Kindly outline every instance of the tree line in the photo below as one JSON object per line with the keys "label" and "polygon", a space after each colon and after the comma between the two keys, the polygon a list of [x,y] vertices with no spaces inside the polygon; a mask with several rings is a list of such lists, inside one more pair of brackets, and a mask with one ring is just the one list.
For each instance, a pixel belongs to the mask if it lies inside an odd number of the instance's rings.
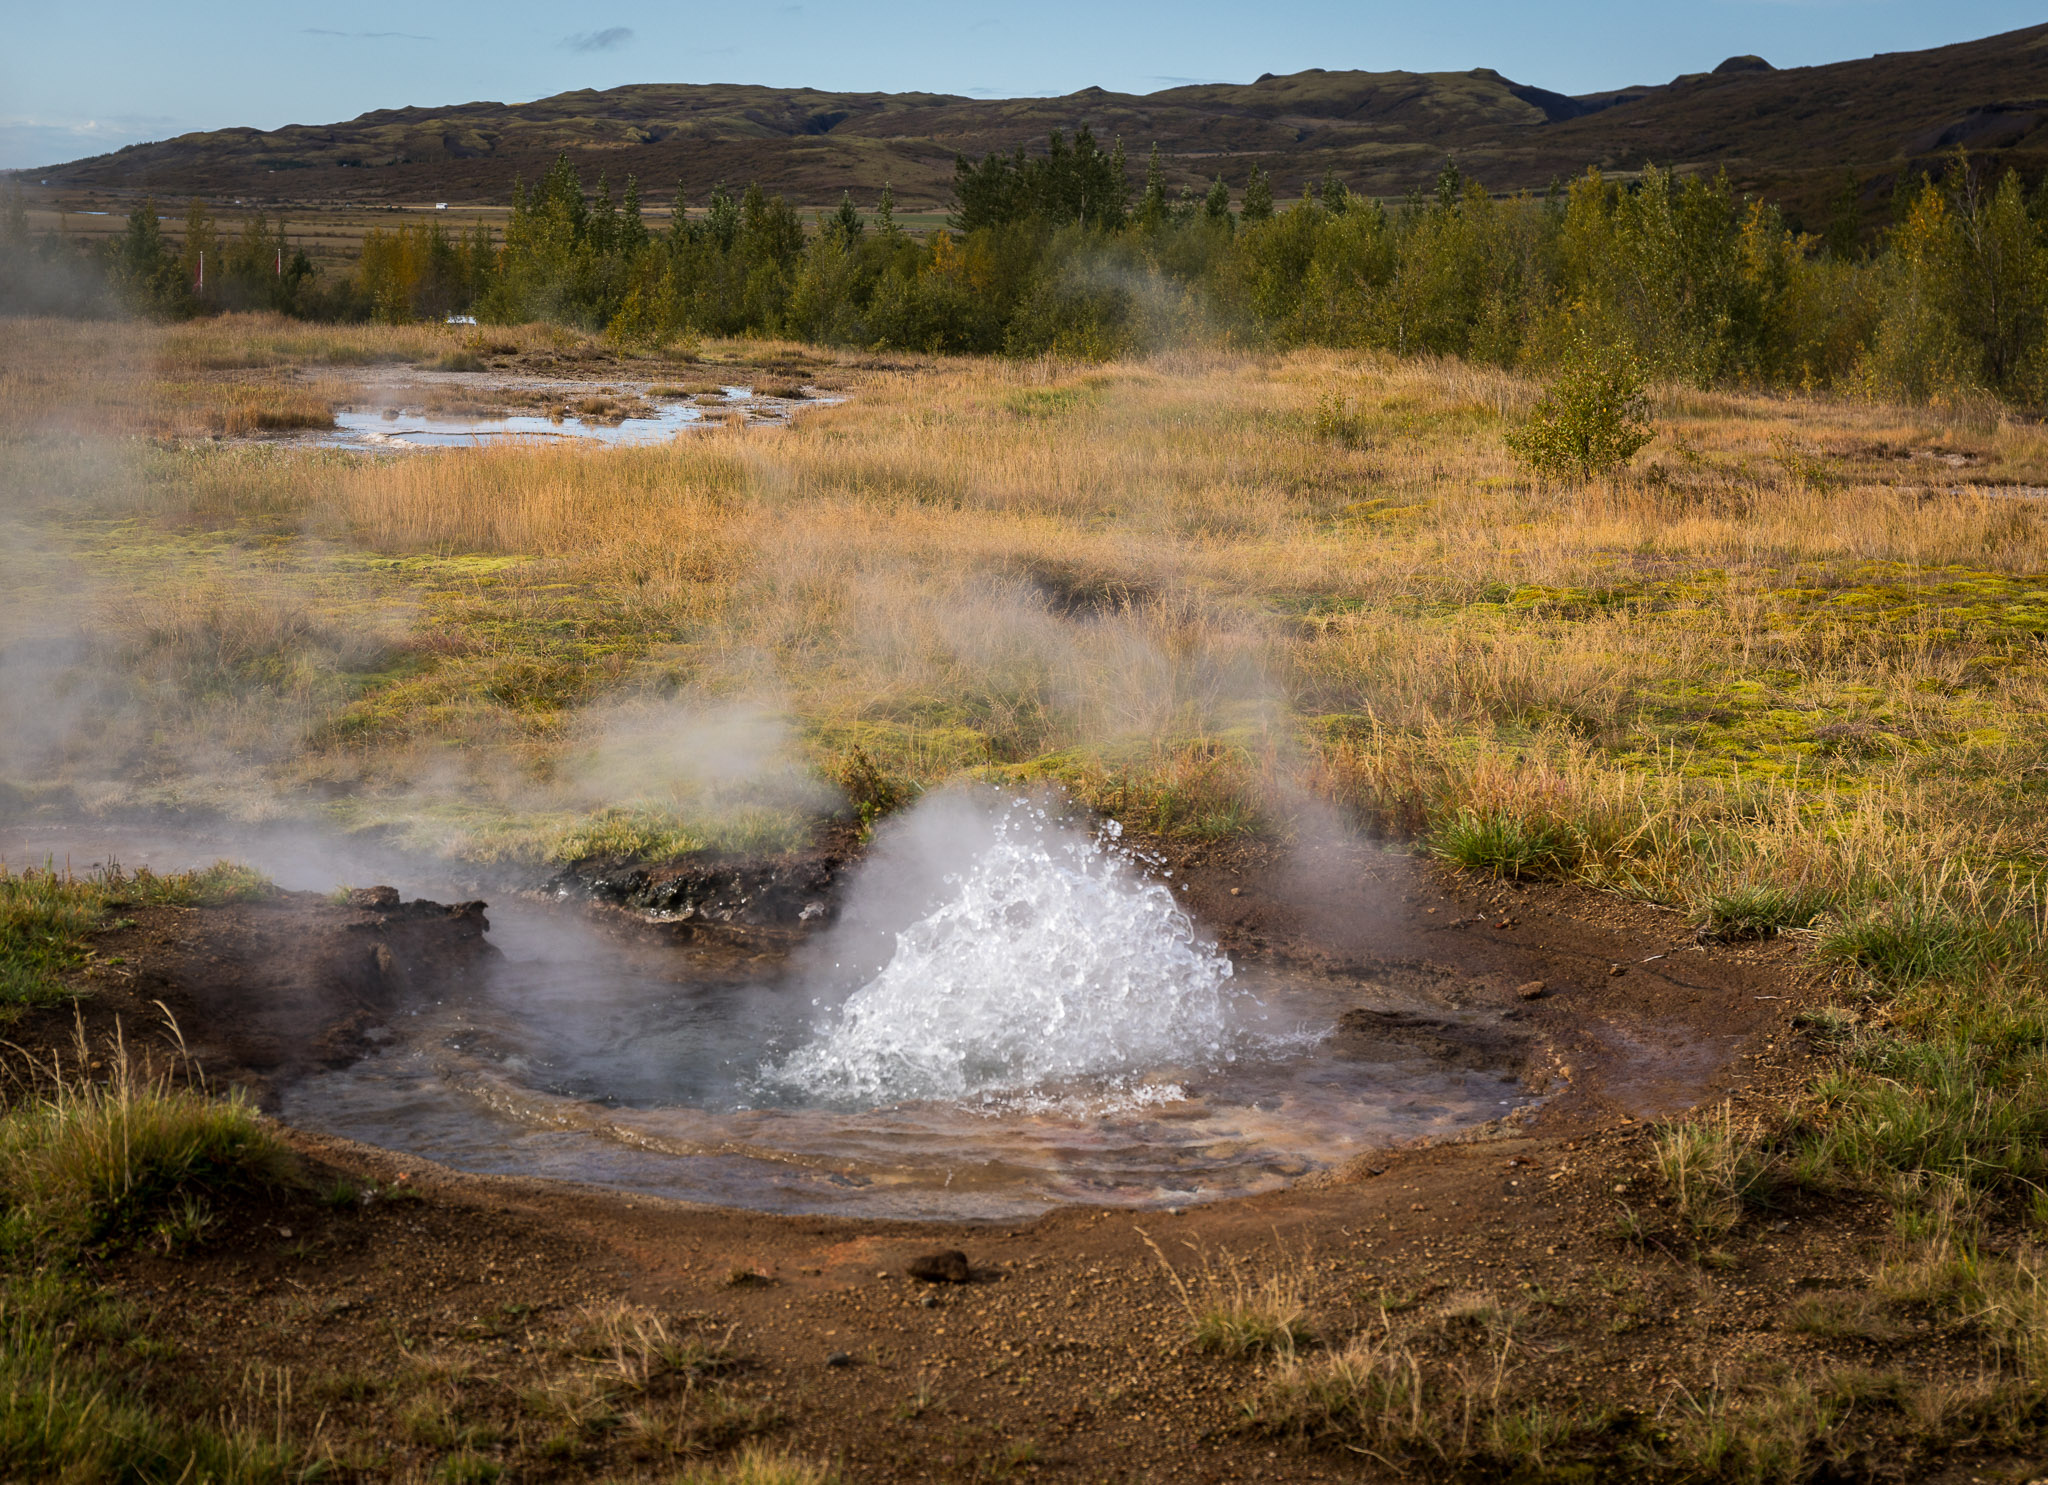
{"label": "tree line", "polygon": [[[554,321],[604,332],[624,347],[657,347],[700,335],[767,334],[835,344],[950,352],[1116,356],[1195,337],[1271,346],[1330,345],[1449,355],[1508,366],[1553,364],[1583,344],[1625,348],[1651,373],[1707,383],[1860,388],[1917,400],[1977,388],[2029,405],[2048,404],[2048,184],[2030,193],[2013,172],[1989,181],[1961,154],[1941,174],[1901,182],[1888,229],[1863,233],[1851,177],[1826,232],[1798,232],[1769,203],[1739,197],[1725,177],[1652,168],[1624,181],[1591,171],[1541,196],[1496,197],[1448,163],[1430,188],[1391,202],[1358,195],[1330,174],[1282,210],[1257,169],[1236,192],[1219,175],[1205,193],[1167,189],[1156,149],[1135,192],[1120,143],[1105,150],[1085,127],[1070,140],[1055,131],[1046,150],[958,159],[950,224],[918,236],[900,226],[888,191],[866,212],[849,198],[808,222],[779,195],[718,187],[696,213],[679,193],[665,229],[644,221],[637,181],[587,188],[565,155],[530,189],[518,186],[505,230],[452,235],[432,221],[369,232],[354,271],[327,284],[260,214],[232,241],[221,241],[198,203],[174,251],[146,202],[93,263],[104,296],[160,315],[255,307],[320,317],[406,321],[469,313],[486,322]],[[6,225],[10,264],[92,256],[57,241],[30,242],[17,198]],[[219,267],[199,285],[198,254]]]}

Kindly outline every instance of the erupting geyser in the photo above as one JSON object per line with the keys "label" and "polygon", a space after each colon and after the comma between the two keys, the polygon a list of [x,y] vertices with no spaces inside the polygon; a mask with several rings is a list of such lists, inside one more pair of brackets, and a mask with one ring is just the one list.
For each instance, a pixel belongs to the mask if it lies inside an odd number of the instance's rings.
{"label": "erupting geyser", "polygon": [[1058,824],[1043,807],[1017,800],[997,819],[992,840],[964,871],[948,878],[940,905],[899,934],[887,965],[832,1013],[816,1040],[767,1070],[765,1085],[840,1106],[936,1099],[993,1101],[1082,1082],[1107,1093],[1178,1096],[1179,1089],[1133,1087],[1130,1079],[1161,1067],[1210,1066],[1233,1058],[1238,1000],[1229,959],[1201,940],[1165,882],[1146,878],[1117,840],[1113,821],[1091,840]]}
{"label": "erupting geyser", "polygon": [[1396,1140],[1457,1135],[1522,1103],[1519,1042],[1488,1007],[1467,1003],[1465,976],[1419,964],[1321,975],[1253,960],[1236,968],[1190,921],[1173,877],[1122,845],[1113,824],[1091,838],[1041,803],[956,792],[935,796],[890,822],[847,883],[833,925],[783,953],[764,954],[748,928],[697,933],[670,946],[591,925],[576,909],[503,894],[491,906],[492,936],[504,956],[482,982],[393,1006],[340,1065],[310,1064],[277,1087],[279,1112],[292,1122],[480,1171],[557,1177],[744,1207],[912,1218],[1021,1216],[1064,1201],[1160,1207],[1267,1190]]}

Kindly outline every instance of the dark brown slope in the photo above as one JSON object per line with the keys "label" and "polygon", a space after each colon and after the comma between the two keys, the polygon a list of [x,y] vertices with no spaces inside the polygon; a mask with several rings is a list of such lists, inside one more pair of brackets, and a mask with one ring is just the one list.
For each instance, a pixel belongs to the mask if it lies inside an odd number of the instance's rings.
{"label": "dark brown slope", "polygon": [[1896,53],[1824,66],[1771,72],[1733,70],[1682,78],[1635,103],[1545,128],[1520,163],[1520,179],[1573,171],[1589,164],[1632,169],[1646,160],[1724,165],[1745,188],[1815,211],[1837,189],[1845,167],[1862,177],[1867,204],[1888,193],[1899,169],[1938,168],[1939,158],[1960,146],[1992,163],[2011,162],[2033,178],[2048,164],[2048,26],[2038,26],[1972,42],[1918,52]]}
{"label": "dark brown slope", "polygon": [[1831,196],[1845,166],[1856,169],[1875,198],[1903,165],[1921,165],[1959,144],[2039,169],[2048,150],[2048,25],[1941,48],[1782,71],[1749,57],[1667,84],[1572,98],[1515,82],[1490,69],[1433,74],[1310,71],[1246,84],[1185,87],[1139,97],[1090,88],[1058,99],[985,100],[938,94],[839,93],[733,85],[649,85],[569,93],[518,105],[488,103],[378,111],[341,124],[192,134],[38,172],[54,185],[284,199],[505,200],[515,176],[535,177],[559,150],[578,156],[588,173],[636,174],[659,200],[678,182],[697,200],[718,180],[757,180],[802,202],[830,202],[845,188],[870,198],[889,180],[907,205],[947,199],[954,155],[1038,144],[1051,129],[1090,125],[1101,138],[1121,137],[1130,149],[1134,177],[1156,141],[1176,181],[1241,180],[1255,162],[1275,174],[1283,194],[1333,168],[1357,189],[1392,195],[1427,183],[1448,154],[1494,189],[1539,188],[1591,165],[1624,170],[1649,162],[1727,167],[1741,185],[1805,204]]}

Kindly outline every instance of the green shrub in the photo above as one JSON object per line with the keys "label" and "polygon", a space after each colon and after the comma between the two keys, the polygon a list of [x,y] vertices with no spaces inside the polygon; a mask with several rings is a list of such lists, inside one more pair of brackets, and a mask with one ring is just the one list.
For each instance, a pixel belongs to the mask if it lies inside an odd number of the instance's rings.
{"label": "green shrub", "polygon": [[903,808],[912,799],[914,791],[901,780],[883,770],[863,747],[856,745],[844,757],[837,772],[837,780],[858,817],[863,832],[870,832],[877,821]]}
{"label": "green shrub", "polygon": [[1503,436],[1508,449],[1535,474],[1565,480],[1583,480],[1618,469],[1655,436],[1647,421],[1648,405],[1641,371],[1631,355],[1617,350],[1595,353],[1581,344],[1567,355],[1562,370],[1526,420]]}
{"label": "green shrub", "polygon": [[1340,390],[1330,389],[1319,394],[1308,415],[1308,428],[1314,437],[1350,448],[1363,449],[1371,446],[1371,423],[1362,410],[1354,407],[1349,397]]}

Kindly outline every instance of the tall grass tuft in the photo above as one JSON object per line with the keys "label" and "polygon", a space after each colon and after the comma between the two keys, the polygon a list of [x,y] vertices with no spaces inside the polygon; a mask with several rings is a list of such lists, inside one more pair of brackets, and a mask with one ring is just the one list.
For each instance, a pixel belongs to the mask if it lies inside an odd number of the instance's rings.
{"label": "tall grass tuft", "polygon": [[1670,1192],[1676,1216],[1693,1238],[1700,1241],[1715,1241],[1733,1231],[1748,1210],[1768,1201],[1776,1181],[1775,1165],[1735,1128],[1731,1108],[1725,1103],[1713,1113],[1665,1126],[1655,1135],[1654,1152],[1657,1167]]}
{"label": "tall grass tuft", "polygon": [[38,1093],[0,1120],[0,1187],[11,1210],[12,1235],[52,1257],[155,1234],[169,1241],[204,1224],[204,1205],[226,1193],[277,1186],[290,1178],[290,1155],[238,1091],[220,1099],[173,1083],[169,1072],[146,1072],[123,1039],[106,1052],[104,1080],[88,1080],[89,1054],[81,1028],[72,1068],[53,1061]]}
{"label": "tall grass tuft", "polygon": [[1822,958],[1859,967],[1889,989],[1907,988],[1931,981],[1966,984],[2007,959],[2008,953],[2019,948],[2012,925],[1974,915],[1964,916],[1940,902],[1911,902],[1892,906],[1846,923],[1826,935],[1818,948]]}
{"label": "tall grass tuft", "polygon": [[1310,1275],[1306,1259],[1279,1255],[1274,1267],[1256,1272],[1247,1259],[1227,1254],[1220,1265],[1205,1252],[1192,1278],[1177,1272],[1150,1236],[1140,1232],[1175,1288],[1187,1316],[1195,1349],[1224,1357],[1291,1356],[1315,1341],[1309,1321]]}
{"label": "tall grass tuft", "polygon": [[1393,1466],[1399,1473],[1444,1471],[1493,1478],[1502,1473],[1539,1478],[1547,1462],[1585,1423],[1526,1394],[1514,1375],[1511,1335],[1499,1325],[1490,1326],[1482,1355],[1458,1358],[1439,1355],[1427,1332],[1441,1325],[1437,1318],[1411,1330],[1388,1325],[1357,1335],[1339,1349],[1276,1359],[1244,1404],[1243,1422],[1253,1432],[1335,1443]]}
{"label": "tall grass tuft", "polygon": [[780,1450],[748,1445],[738,1456],[723,1464],[692,1467],[676,1477],[676,1485],[830,1485],[835,1477],[827,1465]]}
{"label": "tall grass tuft", "polygon": [[1432,831],[1429,843],[1430,852],[1444,863],[1510,878],[1566,875],[1581,859],[1581,840],[1576,833],[1559,823],[1537,820],[1504,811],[1484,811],[1462,808]]}
{"label": "tall grass tuft", "polygon": [[1768,884],[1743,883],[1709,895],[1704,912],[1706,930],[1722,939],[1749,940],[1772,938],[1782,930],[1808,928],[1829,908],[1829,898],[1817,891],[1802,887],[1785,887]]}

